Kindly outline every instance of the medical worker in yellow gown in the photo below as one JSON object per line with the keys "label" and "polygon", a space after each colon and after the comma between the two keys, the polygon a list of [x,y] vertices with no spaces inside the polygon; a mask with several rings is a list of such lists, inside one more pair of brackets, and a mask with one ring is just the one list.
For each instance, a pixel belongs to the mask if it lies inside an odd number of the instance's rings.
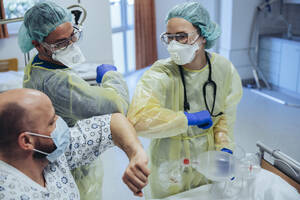
{"label": "medical worker in yellow gown", "polygon": [[[73,69],[74,66],[79,65],[84,61],[84,57],[78,45],[78,42],[81,36],[81,29],[71,23],[71,13],[67,10],[50,1],[44,1],[38,3],[26,12],[24,18],[24,22],[19,30],[18,41],[21,50],[25,53],[29,52],[31,49],[36,48],[38,53],[29,63],[25,68],[23,87],[40,90],[49,96],[55,108],[55,112],[66,121],[69,127],[73,127],[78,120],[84,119],[100,115],[114,113],[121,113],[126,114],[129,103],[128,89],[125,81],[120,73],[116,71],[116,67],[109,65],[101,65],[97,70],[97,81],[101,82],[101,86],[92,86],[78,75]],[[97,200],[101,199],[103,170],[101,159],[89,165],[83,166],[72,171],[72,173],[80,191],[81,200]],[[105,48],[100,43],[98,48]]]}
{"label": "medical worker in yellow gown", "polygon": [[149,180],[152,198],[162,198],[206,184],[208,180],[196,170],[196,163],[202,161],[197,159],[197,154],[210,150],[220,150],[232,152],[234,148],[233,128],[236,116],[236,109],[242,95],[242,87],[240,78],[232,63],[220,55],[206,51],[213,46],[221,34],[219,26],[211,20],[208,11],[198,3],[190,2],[175,6],[168,14],[166,20],[166,32],[161,35],[162,42],[166,44],[170,58],[156,61],[142,77],[138,84],[128,112],[128,118],[133,124],[140,136],[151,138],[150,153],[151,174]]}

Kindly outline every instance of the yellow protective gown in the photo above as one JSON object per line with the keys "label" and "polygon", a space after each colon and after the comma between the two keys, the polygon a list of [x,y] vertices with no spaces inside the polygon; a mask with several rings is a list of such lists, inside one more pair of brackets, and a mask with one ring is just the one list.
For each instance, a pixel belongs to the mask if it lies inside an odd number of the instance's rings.
{"label": "yellow protective gown", "polygon": [[[183,112],[184,92],[183,86],[178,66],[174,62],[169,59],[161,60],[157,61],[143,76],[138,84],[128,112],[128,118],[133,124],[140,136],[152,138],[150,146],[150,160],[151,174],[149,178],[152,198],[162,198],[194,188],[207,183],[207,180],[195,168],[192,163],[201,162],[197,160],[198,153],[214,149],[219,150],[224,147],[234,149],[233,130],[237,105],[241,98],[242,94],[242,87],[240,78],[232,63],[218,54],[212,53],[210,56],[212,67],[212,79],[217,83],[217,91],[215,108],[214,113],[224,112],[224,114],[218,117],[213,117],[213,126],[206,130],[201,129],[196,126],[188,126],[187,120]],[[187,95],[187,99],[190,104],[190,108],[189,112],[195,112],[206,110],[202,91],[202,87],[208,76],[209,68],[206,66],[200,70],[190,70],[183,68],[186,85]],[[212,106],[212,90],[208,90],[207,94],[208,106]],[[190,165],[184,165],[183,163],[184,159],[189,159]]]}
{"label": "yellow protective gown", "polygon": [[[51,99],[57,115],[61,116],[68,124],[70,126],[74,126],[77,120],[89,118],[89,117],[118,112],[126,114],[129,103],[129,98],[127,85],[120,72],[110,71],[105,74],[102,81],[101,87],[97,86],[91,86],[81,78],[70,68],[58,65],[45,61],[39,59],[36,55],[31,62],[26,66],[25,70],[23,86],[25,88],[30,88],[39,90],[45,93]],[[102,196],[102,189],[103,166],[100,158],[88,166],[83,166],[80,168],[73,170],[72,173],[80,191],[81,200],[99,200]]]}

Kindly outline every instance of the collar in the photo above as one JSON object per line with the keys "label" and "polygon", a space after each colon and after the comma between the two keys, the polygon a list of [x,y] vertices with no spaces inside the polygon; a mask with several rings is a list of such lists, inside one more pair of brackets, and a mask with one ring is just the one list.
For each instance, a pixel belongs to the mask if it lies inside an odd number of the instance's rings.
{"label": "collar", "polygon": [[38,53],[34,58],[32,62],[32,65],[36,65],[49,69],[66,69],[69,67],[62,65],[56,64],[48,61],[42,60],[38,57]]}

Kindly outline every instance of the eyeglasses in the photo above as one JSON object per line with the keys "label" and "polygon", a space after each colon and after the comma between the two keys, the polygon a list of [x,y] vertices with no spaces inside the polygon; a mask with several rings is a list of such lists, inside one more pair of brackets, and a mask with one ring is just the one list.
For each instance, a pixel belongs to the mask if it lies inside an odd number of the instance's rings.
{"label": "eyeglasses", "polygon": [[[197,30],[194,31],[190,33],[186,33],[182,32],[183,33],[170,34],[165,32],[161,34],[160,38],[163,43],[167,45],[173,40],[175,39],[176,41],[181,43],[183,44],[187,44],[189,41],[190,37],[191,36],[195,34],[196,32],[197,34]],[[199,35],[198,34],[198,38],[197,36],[193,41],[190,41],[190,43],[192,43],[196,41],[198,39]]]}
{"label": "eyeglasses", "polygon": [[73,32],[70,37],[62,41],[56,42],[58,43],[49,44],[45,42],[42,42],[43,47],[44,46],[53,52],[58,50],[62,50],[66,49],[69,45],[76,42],[80,40],[82,31],[79,27],[73,26]]}

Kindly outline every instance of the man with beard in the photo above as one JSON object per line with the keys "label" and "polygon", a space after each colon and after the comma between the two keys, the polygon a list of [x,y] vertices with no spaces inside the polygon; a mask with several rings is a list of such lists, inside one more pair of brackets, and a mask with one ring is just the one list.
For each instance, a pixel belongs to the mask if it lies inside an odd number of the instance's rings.
{"label": "man with beard", "polygon": [[35,90],[29,89],[17,89],[0,94],[0,199],[20,199],[24,200],[35,199],[72,199],[76,200],[80,199],[79,191],[69,170],[92,163],[102,152],[115,145],[119,146],[127,155],[129,159],[129,163],[128,167],[125,171],[123,178],[124,183],[132,190],[135,195],[142,196],[141,190],[147,183],[149,172],[147,166],[148,158],[137,137],[134,129],[125,116],[119,113],[94,117],[83,120],[77,122],[73,128],[69,128],[65,122],[58,116],[57,116],[50,100],[45,94]]}

